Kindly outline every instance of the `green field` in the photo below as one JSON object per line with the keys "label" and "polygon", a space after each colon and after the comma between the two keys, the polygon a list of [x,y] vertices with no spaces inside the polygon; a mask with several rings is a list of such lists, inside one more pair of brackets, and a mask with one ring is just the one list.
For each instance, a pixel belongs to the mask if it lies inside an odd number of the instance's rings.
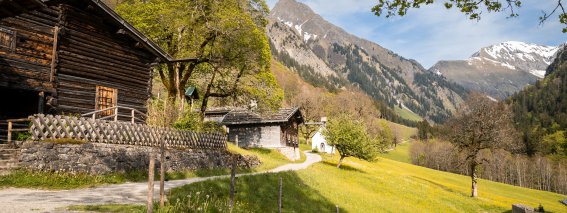
{"label": "green field", "polygon": [[[509,212],[513,203],[520,203],[536,207],[541,203],[547,212],[567,212],[567,206],[562,205],[559,200],[567,198],[566,196],[548,192],[534,190],[483,180],[479,180],[479,198],[469,198],[470,178],[465,176],[433,170],[383,158],[371,163],[354,159],[348,157],[343,169],[336,169],[337,157],[324,155],[325,161],[302,171],[239,177],[237,185],[237,199],[240,204],[237,209],[245,211],[276,212],[277,203],[277,184],[280,176],[284,179],[284,212],[329,212],[334,211],[337,204],[342,211],[349,212]],[[208,195],[218,200],[227,199],[228,195],[228,180],[215,180],[188,185],[173,190],[169,200],[175,200],[179,199],[182,204],[187,195],[199,193]]]}
{"label": "green field", "polygon": [[422,121],[423,119],[423,118],[416,114],[406,109],[403,109],[397,106],[395,106],[394,109],[397,114],[401,117],[405,119],[407,119],[413,121]]}
{"label": "green field", "polygon": [[411,163],[411,159],[409,155],[409,149],[411,145],[411,142],[407,142],[397,146],[394,150],[388,152],[380,155],[381,157],[396,161],[407,163]]}

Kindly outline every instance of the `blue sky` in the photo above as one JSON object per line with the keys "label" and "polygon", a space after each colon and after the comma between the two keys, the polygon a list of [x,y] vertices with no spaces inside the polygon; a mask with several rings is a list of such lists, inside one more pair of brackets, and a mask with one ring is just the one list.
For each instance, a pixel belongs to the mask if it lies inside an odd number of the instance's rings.
{"label": "blue sky", "polygon": [[[453,9],[448,11],[440,4],[429,5],[418,9],[409,10],[409,14],[403,17],[384,18],[374,16],[370,10],[379,1],[370,0],[298,0],[308,5],[317,13],[332,23],[359,37],[365,38],[393,51],[404,57],[417,60],[427,69],[439,60],[452,60],[465,59],[483,47],[507,41],[517,41],[554,46],[567,42],[567,33],[561,33],[562,27],[558,21],[557,15],[542,25],[539,24],[539,18],[544,10],[550,12],[556,2],[556,0],[522,0],[523,6],[517,11],[521,15],[516,18],[507,18],[508,13],[490,13],[484,12],[480,21],[469,20],[467,16]],[[267,0],[268,5],[272,8],[278,0]]]}

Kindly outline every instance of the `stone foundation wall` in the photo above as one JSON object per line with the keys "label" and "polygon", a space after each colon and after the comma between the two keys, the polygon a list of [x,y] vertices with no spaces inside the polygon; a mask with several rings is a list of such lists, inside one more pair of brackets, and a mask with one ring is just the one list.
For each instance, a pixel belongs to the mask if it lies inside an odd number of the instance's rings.
{"label": "stone foundation wall", "polygon": [[289,147],[284,147],[282,148],[278,148],[276,149],[290,160],[295,161],[300,159],[301,158],[300,154],[300,150],[299,148]]}
{"label": "stone foundation wall", "polygon": [[[59,144],[44,142],[26,142],[22,145],[18,160],[22,168],[28,169],[33,171],[52,172],[84,173],[96,175],[114,172],[119,172],[147,170],[149,162],[149,156],[150,152],[154,152],[156,157],[156,168],[159,168],[159,149],[151,147],[93,143],[75,144]],[[186,150],[170,149],[166,151],[167,160],[166,161],[167,171],[182,171],[200,169],[229,168],[231,155],[227,150]],[[243,167],[253,167],[257,166],[261,163],[256,156],[242,156],[238,166]]]}

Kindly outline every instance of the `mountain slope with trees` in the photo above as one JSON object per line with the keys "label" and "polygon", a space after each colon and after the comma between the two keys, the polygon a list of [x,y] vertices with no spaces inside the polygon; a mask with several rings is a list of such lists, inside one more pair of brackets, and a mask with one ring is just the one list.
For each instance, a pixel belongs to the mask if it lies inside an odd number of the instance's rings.
{"label": "mountain slope with trees", "polygon": [[506,100],[512,107],[514,114],[514,119],[517,127],[521,132],[527,155],[533,155],[537,153],[546,154],[554,154],[567,156],[567,141],[565,132],[567,131],[567,45],[558,53],[557,57],[547,70],[546,77],[532,86],[530,86]]}
{"label": "mountain slope with trees", "polygon": [[293,0],[280,0],[270,12],[267,30],[271,45],[272,55],[286,66],[298,73],[309,82],[335,91],[350,86],[355,86],[374,99],[382,102],[392,109],[396,107],[411,111],[427,119],[437,122],[441,122],[451,116],[466,95],[466,91],[456,84],[448,81],[442,76],[438,76],[425,70],[420,64],[413,60],[406,59],[370,41],[359,38],[328,22],[314,12],[306,5]]}

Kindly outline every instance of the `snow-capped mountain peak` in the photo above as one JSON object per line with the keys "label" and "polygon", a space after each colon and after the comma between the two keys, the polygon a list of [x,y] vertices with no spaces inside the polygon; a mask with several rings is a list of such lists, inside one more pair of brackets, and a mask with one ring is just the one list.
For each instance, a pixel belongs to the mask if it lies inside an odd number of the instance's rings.
{"label": "snow-capped mountain peak", "polygon": [[429,70],[435,72],[440,71],[446,77],[470,90],[476,90],[484,92],[495,98],[503,99],[512,94],[522,89],[527,85],[535,83],[539,79],[545,78],[546,69],[554,59],[560,47],[532,44],[516,41],[508,41],[482,48],[466,60],[446,61],[440,61]]}
{"label": "snow-capped mountain peak", "polygon": [[503,62],[503,61],[510,62],[514,61],[537,62],[543,62],[548,65],[550,64],[552,59],[559,48],[555,46],[549,46],[534,44],[530,44],[522,42],[516,41],[506,41],[498,44],[483,48],[478,52],[472,55],[475,57],[484,57]]}
{"label": "snow-capped mountain peak", "polygon": [[534,75],[539,78],[543,78],[546,67],[551,63],[560,47],[525,43],[517,41],[508,41],[479,49],[481,50],[472,55],[473,58],[480,58],[485,60],[496,61],[507,67],[525,71]]}

